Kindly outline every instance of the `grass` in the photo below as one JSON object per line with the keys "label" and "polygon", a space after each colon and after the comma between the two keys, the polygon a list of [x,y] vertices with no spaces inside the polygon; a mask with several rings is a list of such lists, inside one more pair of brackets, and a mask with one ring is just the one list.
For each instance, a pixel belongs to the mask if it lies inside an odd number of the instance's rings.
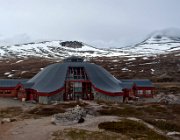
{"label": "grass", "polygon": [[135,139],[148,140],[167,140],[169,139],[164,136],[158,134],[152,130],[148,128],[143,124],[135,121],[129,120],[124,119],[124,120],[117,122],[107,122],[101,123],[97,126],[101,129],[107,130],[113,132],[120,133],[124,135],[129,136]]}
{"label": "grass", "polygon": [[120,138],[124,140],[128,140],[129,139],[125,136],[122,136],[118,134],[114,133],[103,132],[97,131],[91,131],[80,129],[66,129],[62,131],[57,131],[52,134],[53,138],[53,140],[62,140],[66,139],[75,140],[119,140]]}
{"label": "grass", "polygon": [[158,117],[158,118],[167,119],[172,119],[174,118],[174,114],[168,115],[173,111],[177,113],[178,113],[179,110],[174,107],[172,108],[173,107],[168,108],[167,106],[156,104],[152,104],[148,105],[143,105],[139,106],[133,105],[119,105],[119,107],[115,106],[114,108],[113,106],[107,107],[103,107],[102,109],[98,110],[98,113],[101,115],[113,115],[123,117],[135,117],[143,119],[146,118],[154,118],[154,119]]}
{"label": "grass", "polygon": [[156,127],[162,130],[167,131],[175,131],[180,132],[180,125],[174,123],[169,121],[159,120],[143,120],[145,121],[150,124],[151,124]]}
{"label": "grass", "polygon": [[0,109],[0,118],[10,118],[20,115],[23,111],[21,107],[6,107],[8,108],[4,108]]}
{"label": "grass", "polygon": [[36,118],[43,116],[49,116],[60,113],[64,113],[66,110],[66,109],[75,107],[77,105],[84,107],[88,104],[80,102],[79,102],[70,102],[66,103],[62,103],[57,105],[43,105],[37,106],[37,107],[26,112],[24,116],[23,117],[23,118],[27,118],[32,117],[32,115]]}
{"label": "grass", "polygon": [[152,116],[154,116],[161,115],[159,116],[163,115],[161,116],[168,114],[168,112],[167,108],[158,104],[152,104],[154,105],[143,106],[145,107],[140,107],[138,110]]}
{"label": "grass", "polygon": [[60,113],[64,113],[65,111],[62,107],[54,106],[44,106],[46,105],[38,107],[37,107],[27,112],[28,114],[32,114],[42,116],[50,116],[54,114]]}
{"label": "grass", "polygon": [[56,107],[60,107],[65,109],[72,108],[78,105],[82,107],[86,107],[88,104],[83,102],[77,101],[71,101],[73,102],[69,102],[61,103],[57,105],[56,106]]}
{"label": "grass", "polygon": [[99,115],[108,115],[123,116],[139,116],[143,115],[143,113],[139,111],[135,108],[131,107],[127,107],[127,106],[123,108],[109,107],[110,108],[105,108],[97,111],[101,114]]}
{"label": "grass", "polygon": [[174,114],[180,115],[180,105],[176,104],[177,105],[173,104],[175,105],[170,105],[169,104],[168,109]]}

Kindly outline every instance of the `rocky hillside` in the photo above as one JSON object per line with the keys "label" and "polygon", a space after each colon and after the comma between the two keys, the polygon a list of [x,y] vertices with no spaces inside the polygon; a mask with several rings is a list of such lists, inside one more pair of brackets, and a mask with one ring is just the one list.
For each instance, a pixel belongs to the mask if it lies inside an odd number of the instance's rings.
{"label": "rocky hillside", "polygon": [[[180,31],[173,30],[168,29],[166,30],[158,31],[153,33],[147,38],[143,41],[133,46],[123,48],[123,52],[126,53],[130,54],[128,55],[133,55],[138,56],[136,55],[145,56],[143,55],[149,56],[159,54],[167,54],[173,52],[177,52],[180,56]],[[122,48],[118,49],[121,50],[122,50]]]}

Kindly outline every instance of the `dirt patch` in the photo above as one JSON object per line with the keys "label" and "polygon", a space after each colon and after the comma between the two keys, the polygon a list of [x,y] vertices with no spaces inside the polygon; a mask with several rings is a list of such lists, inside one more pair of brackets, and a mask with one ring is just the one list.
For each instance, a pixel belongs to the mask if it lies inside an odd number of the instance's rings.
{"label": "dirt patch", "polygon": [[1,108],[0,111],[0,118],[10,118],[15,117],[21,114],[23,111],[21,107],[8,107],[6,108]]}

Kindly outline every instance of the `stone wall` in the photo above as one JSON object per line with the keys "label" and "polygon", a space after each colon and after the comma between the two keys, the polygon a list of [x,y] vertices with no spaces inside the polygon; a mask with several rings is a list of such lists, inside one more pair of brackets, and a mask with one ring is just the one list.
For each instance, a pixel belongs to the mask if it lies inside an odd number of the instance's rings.
{"label": "stone wall", "polygon": [[110,96],[97,92],[95,92],[94,95],[94,100],[100,100],[112,102],[122,103],[123,101],[123,96]]}
{"label": "stone wall", "polygon": [[63,95],[64,91],[61,91],[61,92],[54,95],[47,97],[49,96],[39,96],[39,103],[44,104],[50,104],[56,101],[63,101]]}

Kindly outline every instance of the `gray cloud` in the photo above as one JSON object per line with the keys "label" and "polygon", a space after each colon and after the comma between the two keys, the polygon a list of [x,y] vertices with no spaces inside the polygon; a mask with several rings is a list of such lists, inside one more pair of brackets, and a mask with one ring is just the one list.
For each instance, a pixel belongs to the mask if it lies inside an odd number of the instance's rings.
{"label": "gray cloud", "polygon": [[156,30],[172,27],[180,28],[180,8],[179,10],[180,0],[153,0],[149,1],[145,0],[33,0],[29,1],[21,0],[0,0],[0,34],[3,36],[13,36],[17,34],[26,34],[30,36],[32,40],[45,39],[51,40],[55,39],[70,40],[77,40],[84,41],[91,44],[99,47],[108,46],[112,47],[114,46],[119,47],[131,44],[136,42],[144,38],[150,33]]}

